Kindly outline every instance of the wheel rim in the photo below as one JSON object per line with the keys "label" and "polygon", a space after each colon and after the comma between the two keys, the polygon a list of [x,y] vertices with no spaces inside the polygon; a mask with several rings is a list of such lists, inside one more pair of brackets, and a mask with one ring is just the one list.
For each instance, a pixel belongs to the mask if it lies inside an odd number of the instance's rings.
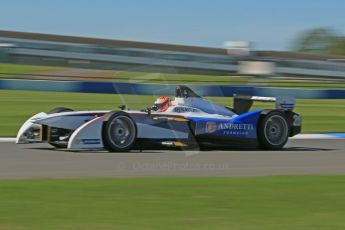
{"label": "wheel rim", "polygon": [[267,141],[272,145],[280,145],[284,143],[285,142],[288,135],[288,127],[286,121],[283,117],[278,115],[273,115],[275,116],[272,116],[266,121],[264,129],[264,133]]}
{"label": "wheel rim", "polygon": [[135,138],[135,127],[132,120],[129,117],[125,116],[118,116],[112,120],[109,127],[109,134],[112,144],[118,148],[125,148],[132,144]]}

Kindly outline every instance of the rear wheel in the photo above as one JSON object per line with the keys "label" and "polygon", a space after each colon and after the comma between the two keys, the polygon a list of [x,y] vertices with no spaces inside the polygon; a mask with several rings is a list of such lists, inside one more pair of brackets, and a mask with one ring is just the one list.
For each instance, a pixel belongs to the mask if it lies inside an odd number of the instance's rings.
{"label": "rear wheel", "polygon": [[119,112],[111,112],[110,116],[105,122],[103,126],[102,133],[103,143],[105,148],[110,151],[115,152],[119,152],[128,151],[132,148],[135,143],[137,134],[137,130],[136,125],[132,118],[126,113],[121,111]]}
{"label": "rear wheel", "polygon": [[260,119],[258,126],[258,136],[259,142],[262,148],[272,150],[277,150],[282,148],[286,143],[288,139],[289,133],[289,128],[287,120],[285,114],[279,111],[274,111],[269,113]]}

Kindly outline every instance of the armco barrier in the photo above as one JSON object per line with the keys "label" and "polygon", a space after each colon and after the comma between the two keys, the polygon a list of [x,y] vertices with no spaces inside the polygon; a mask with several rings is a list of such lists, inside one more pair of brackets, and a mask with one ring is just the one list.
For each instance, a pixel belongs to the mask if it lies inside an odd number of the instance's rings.
{"label": "armco barrier", "polygon": [[[113,82],[72,81],[59,81],[37,80],[26,80],[0,79],[0,89],[15,90],[51,91],[60,92],[100,93],[113,94],[126,94],[149,95],[173,95],[176,85],[162,84],[129,83]],[[293,96],[297,98],[324,99],[345,99],[345,90],[337,89],[304,89],[282,88],[261,87],[243,86],[233,86],[201,85],[187,85],[190,87],[198,94],[206,96],[231,96],[235,94],[257,95],[264,96],[273,96],[280,95]]]}

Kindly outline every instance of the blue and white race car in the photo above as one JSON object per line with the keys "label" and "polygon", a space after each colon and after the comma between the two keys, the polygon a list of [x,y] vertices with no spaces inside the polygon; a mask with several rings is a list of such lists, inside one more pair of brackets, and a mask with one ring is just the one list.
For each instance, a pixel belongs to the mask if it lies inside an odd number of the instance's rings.
{"label": "blue and white race car", "polygon": [[[266,97],[234,95],[234,108],[221,106],[201,97],[186,86],[177,86],[174,100],[164,97],[158,97],[153,106],[139,111],[126,110],[125,106],[120,106],[121,110],[115,111],[76,111],[66,108],[57,108],[47,113],[38,113],[26,121],[20,129],[17,135],[16,143],[20,144],[27,143],[39,143],[46,142],[57,148],[65,148],[73,150],[80,150],[84,149],[93,150],[104,149],[114,152],[120,152],[138,149],[166,148],[193,149],[197,148],[202,149],[208,148],[221,149],[236,147],[247,147],[252,146],[272,150],[282,149],[289,138],[301,132],[301,116],[292,111],[295,104],[295,99],[290,97]],[[254,101],[268,101],[275,102],[276,108],[272,109],[249,111]]]}

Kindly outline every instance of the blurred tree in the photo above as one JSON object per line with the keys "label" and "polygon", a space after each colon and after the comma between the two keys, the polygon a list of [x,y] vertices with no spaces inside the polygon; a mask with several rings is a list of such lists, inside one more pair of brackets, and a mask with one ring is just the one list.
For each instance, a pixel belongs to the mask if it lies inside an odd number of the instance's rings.
{"label": "blurred tree", "polygon": [[330,48],[330,52],[331,54],[340,55],[345,55],[345,37],[341,37],[336,40],[338,41],[334,43]]}
{"label": "blurred tree", "polygon": [[333,52],[333,47],[338,43],[339,39],[340,36],[333,30],[329,28],[317,28],[305,31],[300,35],[297,38],[294,42],[294,50],[302,52],[323,53],[329,53]]}

